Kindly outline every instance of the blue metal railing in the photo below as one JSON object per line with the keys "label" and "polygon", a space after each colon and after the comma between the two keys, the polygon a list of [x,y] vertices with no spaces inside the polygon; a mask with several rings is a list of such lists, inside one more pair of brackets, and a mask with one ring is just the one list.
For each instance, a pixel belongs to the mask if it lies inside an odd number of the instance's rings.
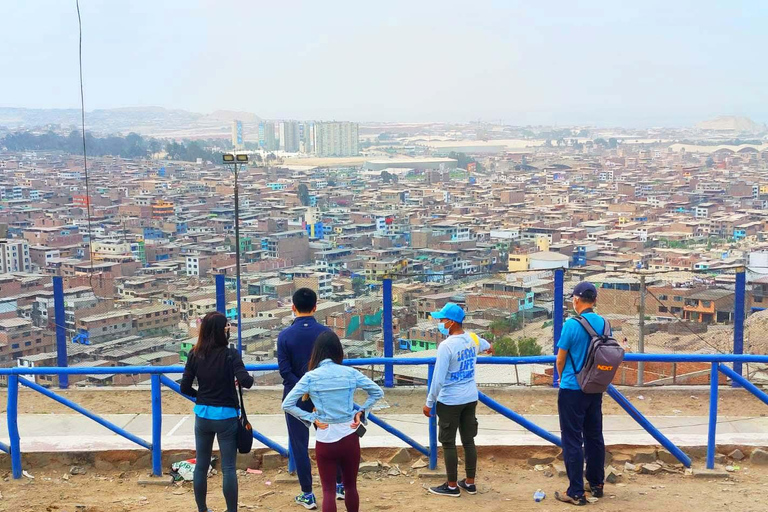
{"label": "blue metal railing", "polygon": [[[162,367],[143,366],[139,367],[78,367],[0,368],[0,375],[8,375],[8,399],[6,416],[10,441],[8,445],[0,444],[0,449],[10,454],[13,477],[22,477],[22,463],[18,422],[18,389],[20,384],[41,393],[89,418],[142,447],[151,450],[153,473],[159,476],[162,472],[161,445],[162,413],[161,390],[162,384],[181,395],[178,384],[163,374],[180,374],[184,369],[178,366]],[[147,374],[151,375],[152,417],[152,443],[148,442],[89,411],[83,407],[25,378],[30,375],[57,375],[62,374],[74,375],[93,374]],[[626,361],[664,362],[673,363],[693,362],[710,363],[712,367],[707,459],[707,467],[712,468],[714,464],[717,416],[718,377],[720,372],[768,405],[768,395],[722,363],[768,363],[768,355],[694,354],[630,354],[626,355]],[[611,386],[607,393],[663,446],[686,466],[690,467],[691,459],[649,422],[615,387]],[[437,464],[437,424],[434,415],[429,420],[429,447],[425,447],[374,415],[370,415],[371,421],[429,457],[430,468],[434,469]],[[561,439],[481,393],[479,400],[493,410],[515,421],[533,433],[558,446]],[[390,365],[427,365],[428,383],[432,380],[435,358],[366,358],[345,360],[344,364],[351,366]],[[477,364],[554,364],[555,356],[537,356],[533,357],[480,357]],[[254,430],[253,434],[255,439],[287,458],[288,453],[286,449]],[[277,364],[246,365],[247,371],[277,371]]]}

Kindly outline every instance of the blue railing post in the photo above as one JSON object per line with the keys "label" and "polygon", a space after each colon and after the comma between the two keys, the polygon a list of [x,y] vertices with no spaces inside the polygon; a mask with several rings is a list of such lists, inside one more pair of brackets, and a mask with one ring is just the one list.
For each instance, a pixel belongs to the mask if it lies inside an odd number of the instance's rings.
{"label": "blue railing post", "polygon": [[[57,352],[57,365],[65,368],[68,364],[65,323],[66,323],[63,287],[63,278],[59,276],[53,276],[54,307],[54,317]],[[60,390],[68,388],[68,374],[59,374],[58,377]]]}
{"label": "blue railing post", "polygon": [[691,462],[690,458],[665,436],[641,413],[626,398],[615,386],[609,385],[607,393],[610,396],[639,424],[655,439],[686,467],[691,467]]}
{"label": "blue railing post", "polygon": [[[736,273],[735,288],[734,317],[734,341],[733,354],[743,354],[744,331],[746,286],[746,274],[743,268]],[[734,362],[733,369],[738,375],[743,375],[742,366],[742,362]],[[733,379],[732,387],[739,387],[739,383]]]}
{"label": "blue railing post", "polygon": [[716,433],[717,421],[718,399],[719,364],[720,363],[713,363],[711,368],[709,424],[706,465],[707,469],[714,469],[714,464],[716,448]]}
{"label": "blue railing post", "polygon": [[152,467],[153,475],[158,476],[162,476],[162,449],[161,445],[162,431],[162,412],[161,389],[161,380],[159,374],[151,374],[151,398],[152,420]]}
{"label": "blue railing post", "polygon": [[295,474],[296,472],[296,465],[291,446],[290,439],[289,437],[288,452],[288,473],[291,474]]}
{"label": "blue railing post", "polygon": [[20,437],[18,427],[18,395],[19,377],[16,375],[9,375],[8,383],[7,410],[7,425],[10,442],[9,444],[11,460],[12,473],[13,479],[18,479],[22,477],[22,462],[20,446]]}
{"label": "blue railing post", "polygon": [[225,278],[225,274],[215,274],[216,300],[216,310],[222,314],[226,315],[226,297]]}
{"label": "blue railing post", "polygon": [[559,447],[563,447],[561,439],[528,420],[515,412],[492,399],[483,393],[479,393],[479,401],[496,412],[514,421],[529,431],[550,442]]}
{"label": "blue railing post", "polygon": [[[554,340],[553,352],[556,356],[558,351],[557,346],[562,332],[563,324],[563,318],[564,278],[564,269],[557,269],[555,272],[553,309],[553,338]],[[553,369],[553,387],[559,387],[559,377],[556,363]]]}
{"label": "blue railing post", "polygon": [[[383,315],[384,355],[385,358],[392,358],[394,354],[393,338],[392,297],[392,279],[383,279]],[[392,363],[386,363],[384,370],[384,384],[386,388],[390,388],[394,387],[394,372]]]}
{"label": "blue railing post", "polygon": [[768,405],[768,395],[746,379],[745,377],[739,375],[729,368],[724,364],[719,364],[719,371],[743,387],[754,395],[765,404]]}
{"label": "blue railing post", "polygon": [[[435,470],[437,466],[438,449],[437,444],[437,426],[436,407],[433,407],[431,416],[429,419],[429,469]],[[435,366],[434,364],[428,364],[428,376],[427,393],[429,393],[434,374]]]}
{"label": "blue railing post", "polygon": [[[107,420],[95,414],[74,402],[34,382],[19,376],[18,378],[19,384],[34,390],[43,395],[48,397],[57,402],[89,418],[117,434],[149,450],[152,450],[152,445],[135,435]],[[88,370],[96,370],[99,368],[108,368],[114,371],[115,367],[98,367],[94,368],[78,367]],[[74,373],[75,368],[67,368],[68,371]],[[46,374],[56,374],[55,370]],[[130,373],[138,374],[142,372],[135,371]],[[120,367],[124,369],[130,367]],[[25,368],[24,371],[31,370]],[[141,367],[132,367],[136,369]]]}

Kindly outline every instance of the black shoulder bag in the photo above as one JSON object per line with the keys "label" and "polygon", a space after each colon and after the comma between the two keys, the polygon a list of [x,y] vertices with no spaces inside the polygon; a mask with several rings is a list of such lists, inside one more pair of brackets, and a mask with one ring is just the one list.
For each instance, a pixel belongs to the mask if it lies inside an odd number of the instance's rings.
{"label": "black shoulder bag", "polygon": [[[253,438],[252,427],[247,417],[244,405],[243,392],[242,387],[238,381],[238,388],[240,411],[238,421],[237,444],[238,452],[242,454],[251,453],[253,442]],[[232,380],[235,380],[234,371],[234,362],[231,351],[229,354],[230,366],[233,375]],[[228,349],[232,351],[237,349]]]}

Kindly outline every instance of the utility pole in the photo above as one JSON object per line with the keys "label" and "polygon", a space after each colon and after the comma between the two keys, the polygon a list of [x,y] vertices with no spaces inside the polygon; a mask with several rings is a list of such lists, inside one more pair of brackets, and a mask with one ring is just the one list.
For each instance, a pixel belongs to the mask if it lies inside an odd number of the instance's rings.
{"label": "utility pole", "polygon": [[240,256],[239,214],[239,201],[238,168],[236,163],[234,169],[234,196],[235,218],[236,260],[236,289],[237,311],[237,344],[238,351],[242,356],[242,331],[241,298],[241,279]]}
{"label": "utility pole", "polygon": [[[639,326],[638,349],[638,353],[644,353],[645,321],[646,289],[646,282],[645,275],[640,275],[640,294],[639,317]],[[640,361],[638,364],[638,373],[637,386],[644,386],[644,361]]]}
{"label": "utility pole", "polygon": [[241,278],[240,255],[239,216],[239,205],[238,162],[242,164],[249,162],[247,154],[223,154],[223,164],[233,166],[234,174],[234,197],[235,219],[236,265],[236,286],[237,308],[237,346],[238,350],[241,355],[243,350],[242,343],[242,325],[241,302]]}

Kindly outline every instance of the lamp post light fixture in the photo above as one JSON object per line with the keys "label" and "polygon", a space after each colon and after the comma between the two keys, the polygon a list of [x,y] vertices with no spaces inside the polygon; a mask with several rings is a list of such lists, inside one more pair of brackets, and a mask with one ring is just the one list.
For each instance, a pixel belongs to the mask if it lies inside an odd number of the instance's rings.
{"label": "lamp post light fixture", "polygon": [[238,163],[241,167],[248,162],[248,155],[244,154],[235,154],[227,153],[222,156],[223,164],[233,166],[234,178],[234,197],[235,219],[236,262],[236,286],[237,308],[237,348],[241,356],[243,351],[242,342],[242,325],[241,302],[241,279],[240,256],[239,216],[239,198],[238,175]]}

